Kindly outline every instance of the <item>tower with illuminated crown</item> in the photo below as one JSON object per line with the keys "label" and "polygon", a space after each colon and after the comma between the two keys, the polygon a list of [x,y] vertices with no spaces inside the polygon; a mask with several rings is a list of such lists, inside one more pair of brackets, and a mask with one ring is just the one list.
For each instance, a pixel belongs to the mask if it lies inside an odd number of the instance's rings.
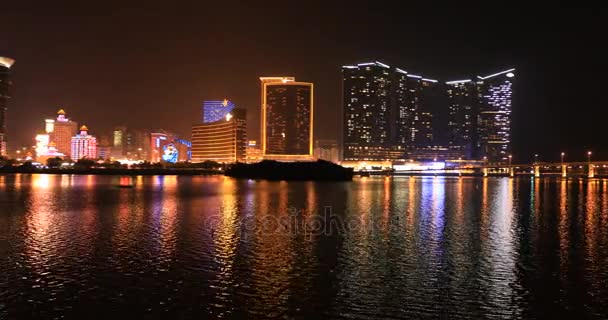
{"label": "tower with illuminated crown", "polygon": [[226,118],[227,113],[228,114],[236,107],[234,103],[227,99],[222,100],[208,100],[204,101],[203,106],[203,123],[210,123],[220,121]]}
{"label": "tower with illuminated crown", "polygon": [[88,134],[88,128],[84,125],[80,128],[80,132],[71,139],[71,157],[73,160],[77,160],[85,158],[90,159],[97,159],[97,142],[95,137]]}
{"label": "tower with illuminated crown", "polygon": [[10,67],[14,64],[15,60],[5,57],[0,57],[0,156],[6,155],[6,132],[7,134],[6,116],[7,106],[9,98],[8,91],[11,84],[9,79]]}
{"label": "tower with illuminated crown", "polygon": [[72,146],[72,137],[76,136],[77,130],[77,123],[71,120],[66,116],[66,112],[61,108],[57,113],[57,117],[52,127],[52,132],[49,132],[50,136],[50,141],[55,143],[56,148],[58,152],[68,155],[71,154]]}

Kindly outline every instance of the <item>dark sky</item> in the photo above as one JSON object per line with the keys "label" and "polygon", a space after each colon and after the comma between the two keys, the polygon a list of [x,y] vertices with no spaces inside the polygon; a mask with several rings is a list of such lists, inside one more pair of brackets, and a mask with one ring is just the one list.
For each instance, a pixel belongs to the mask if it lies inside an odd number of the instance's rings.
{"label": "dark sky", "polygon": [[395,5],[380,1],[248,1],[244,4],[227,1],[198,1],[191,4],[151,1],[126,5],[121,2],[105,1],[90,3],[48,1],[40,4],[3,4],[0,13],[0,55],[14,57],[12,99],[9,106],[9,128],[12,141],[17,144],[31,144],[35,131],[43,129],[43,119],[53,115],[61,105],[77,122],[87,124],[93,134],[101,134],[120,124],[143,128],[167,128],[189,137],[190,125],[199,119],[202,100],[228,98],[249,110],[250,136],[257,139],[259,123],[259,76],[285,75],[316,83],[315,129],[317,138],[337,138],[340,125],[340,66],[375,59],[428,77],[451,80],[517,67],[513,128],[515,160],[526,161],[536,152],[545,160],[559,160],[560,151],[566,151],[571,159],[583,158],[586,149],[592,149],[598,157],[608,158],[606,127],[607,105],[605,95],[608,64],[606,13],[603,9],[560,8],[555,5],[541,9],[508,7],[510,2],[497,2],[494,7],[467,6],[460,2],[458,7]]}

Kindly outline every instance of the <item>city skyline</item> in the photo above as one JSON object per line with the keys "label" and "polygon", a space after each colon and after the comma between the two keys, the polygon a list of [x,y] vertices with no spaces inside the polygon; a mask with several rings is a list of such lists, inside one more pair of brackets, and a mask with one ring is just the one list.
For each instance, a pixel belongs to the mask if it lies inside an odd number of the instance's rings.
{"label": "city skyline", "polygon": [[[547,18],[547,24],[537,24],[535,12],[523,14],[507,9],[490,15],[481,8],[453,11],[439,8],[406,12],[356,3],[346,7],[328,4],[319,16],[311,4],[295,10],[287,5],[269,9],[223,5],[209,7],[201,17],[198,4],[168,10],[152,3],[138,10],[116,7],[109,3],[107,10],[115,16],[111,21],[102,16],[87,13],[81,5],[59,10],[47,4],[33,9],[11,3],[2,14],[0,36],[4,41],[0,49],[0,55],[14,58],[18,62],[11,68],[12,96],[8,113],[11,145],[26,145],[32,143],[31,132],[38,129],[37,115],[44,116],[60,106],[69,109],[74,118],[89,123],[96,120],[95,131],[106,132],[119,123],[134,127],[172,128],[185,137],[189,132],[193,119],[182,114],[199,114],[201,101],[207,98],[229,97],[238,105],[246,108],[251,119],[247,134],[253,139],[259,138],[259,93],[256,82],[260,75],[287,74],[315,83],[318,120],[314,128],[316,139],[334,139],[341,130],[330,124],[340,122],[340,66],[355,61],[381,61],[390,65],[400,65],[415,74],[421,73],[433,79],[466,79],[473,75],[514,66],[519,70],[513,114],[513,155],[521,161],[528,161],[537,153],[544,159],[557,158],[562,151],[583,157],[585,150],[594,150],[602,157],[608,156],[601,138],[593,133],[602,126],[601,78],[606,65],[598,63],[606,50],[597,46],[592,34],[585,31],[600,28],[595,20],[582,18],[594,14],[591,10],[573,9]],[[257,33],[241,26],[253,24],[261,18],[275,16],[279,11],[281,19],[269,19],[269,27]],[[211,12],[231,12],[232,17],[244,21],[240,27],[218,23],[222,20]],[[357,7],[368,8],[371,13],[365,28],[358,22],[361,15]],[[552,28],[567,12],[572,23],[568,29]],[[205,49],[220,37],[224,48],[217,53]],[[197,27],[200,21],[223,26],[211,28]],[[314,16],[314,21],[298,18],[304,16]],[[567,136],[563,134],[565,128],[574,128]],[[284,23],[292,26],[289,30],[280,28]],[[511,23],[513,15],[518,17],[518,24]],[[98,47],[100,38],[108,45]]]}

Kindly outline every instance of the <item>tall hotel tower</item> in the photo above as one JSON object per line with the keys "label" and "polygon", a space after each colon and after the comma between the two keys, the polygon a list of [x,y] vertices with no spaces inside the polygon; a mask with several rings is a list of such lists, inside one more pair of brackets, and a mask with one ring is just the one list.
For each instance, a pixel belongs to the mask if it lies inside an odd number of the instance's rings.
{"label": "tall hotel tower", "polygon": [[56,144],[57,151],[67,155],[71,154],[72,148],[72,138],[76,135],[78,130],[77,123],[71,120],[66,116],[66,112],[61,108],[57,113],[57,117],[54,123],[53,127],[53,131],[50,135],[50,140]]}
{"label": "tall hotel tower", "polygon": [[411,74],[399,68],[393,68],[379,61],[342,66],[343,84],[343,160],[349,161],[366,160],[390,160],[401,159],[405,157],[406,147],[429,144],[433,141],[432,122],[432,115],[426,108],[430,101],[429,96],[438,81]]}
{"label": "tall hotel tower", "polygon": [[506,162],[511,150],[511,124],[512,100],[514,69],[504,71],[483,77],[478,75],[476,83],[478,88],[479,104],[478,132],[479,138],[478,145],[482,156],[486,157],[490,161]]}
{"label": "tall hotel tower", "polygon": [[97,158],[97,142],[96,138],[88,133],[88,128],[84,125],[80,128],[80,132],[71,139],[71,156],[72,160],[87,159],[93,159],[93,160]]}
{"label": "tall hotel tower", "polygon": [[11,84],[9,79],[10,67],[14,64],[15,60],[5,57],[0,57],[0,156],[3,156],[7,154],[6,136],[7,132],[6,115],[7,107],[9,98],[8,91]]}
{"label": "tall hotel tower", "polygon": [[264,159],[271,159],[291,161],[312,159],[313,153],[313,120],[314,110],[313,103],[314,89],[312,83],[302,82],[296,82],[293,77],[260,77],[262,88],[262,110],[261,114],[262,128],[262,150]]}
{"label": "tall hotel tower", "polygon": [[[441,83],[376,61],[342,66],[343,84],[343,122],[342,135],[343,161],[385,161],[404,159],[484,159],[491,162],[505,162],[511,151],[511,116],[513,83],[515,68],[485,76]],[[447,131],[441,124],[447,125]]]}
{"label": "tall hotel tower", "polygon": [[485,76],[477,76],[475,80],[468,79],[446,82],[448,95],[450,100],[449,111],[449,123],[450,147],[463,150],[467,158],[480,159],[485,159],[491,162],[506,162],[511,151],[511,129],[513,84],[515,75],[515,69],[511,69]]}

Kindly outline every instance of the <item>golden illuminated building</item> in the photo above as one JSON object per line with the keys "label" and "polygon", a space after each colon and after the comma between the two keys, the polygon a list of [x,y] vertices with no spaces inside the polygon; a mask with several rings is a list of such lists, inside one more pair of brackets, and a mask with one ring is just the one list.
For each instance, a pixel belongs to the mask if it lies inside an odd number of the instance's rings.
{"label": "golden illuminated building", "polygon": [[[57,118],[53,126],[53,131],[49,133],[50,135],[50,141],[55,143],[58,152],[68,155],[72,153],[72,138],[76,135],[78,131],[78,127],[76,122],[72,121],[66,116],[66,112],[62,109],[60,109],[57,114]],[[51,128],[47,128],[47,130]]]}
{"label": "golden illuminated building", "polygon": [[223,119],[218,121],[193,125],[192,128],[192,162],[214,161],[223,163],[244,162],[246,158],[247,137],[246,132],[246,110],[236,108]]}
{"label": "golden illuminated building", "polygon": [[262,151],[264,159],[291,160],[312,160],[313,152],[314,87],[312,83],[302,82],[296,82],[294,77],[260,77],[262,88]]}

